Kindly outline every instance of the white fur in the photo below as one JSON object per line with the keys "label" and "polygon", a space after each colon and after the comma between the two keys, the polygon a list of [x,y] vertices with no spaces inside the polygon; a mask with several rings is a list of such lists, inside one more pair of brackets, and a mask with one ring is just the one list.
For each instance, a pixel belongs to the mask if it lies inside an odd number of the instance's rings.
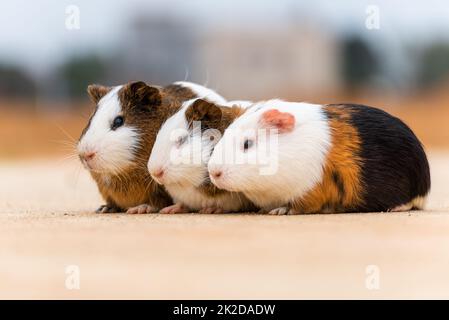
{"label": "white fur", "polygon": [[413,207],[418,209],[422,209],[426,206],[427,196],[418,196],[412,200]]}
{"label": "white fur", "polygon": [[227,102],[224,104],[223,105],[231,107],[233,106],[237,106],[245,109],[251,106],[253,103],[252,101],[242,100],[234,100]]}
{"label": "white fur", "polygon": [[117,174],[122,170],[133,164],[134,156],[134,152],[139,142],[139,134],[135,128],[127,126],[125,121],[125,125],[114,130],[111,130],[111,125],[116,116],[122,115],[122,108],[119,100],[118,93],[122,86],[115,87],[99,101],[97,110],[91,121],[89,128],[79,142],[77,148],[79,153],[97,152],[92,162],[91,170],[104,173]]}
{"label": "white fur", "polygon": [[[194,145],[196,150],[201,143],[200,136],[195,135],[192,139],[195,143],[186,143],[180,148],[175,147],[176,137],[173,136],[176,132],[187,133],[188,129],[188,125],[185,116],[185,111],[196,99],[201,98],[217,104],[225,104],[226,100],[214,91],[203,86],[190,82],[181,81],[173,83],[188,88],[194,92],[198,97],[184,102],[179,111],[164,122],[159,131],[148,162],[148,168],[150,173],[161,168],[165,168],[164,183],[193,184],[197,186],[201,184],[207,174],[207,169],[202,164],[176,165],[170,162],[170,156],[174,153],[178,159],[183,161],[183,163],[188,162],[195,152],[200,152],[199,150],[194,151],[189,148]],[[179,179],[184,176],[187,179]],[[156,181],[161,182],[155,178]]]}
{"label": "white fur", "polygon": [[[325,116],[320,105],[287,102],[280,100],[270,100],[265,102],[256,103],[245,113],[229,126],[220,142],[216,146],[208,164],[209,172],[222,171],[222,176],[217,180],[211,177],[212,181],[220,188],[242,192],[257,205],[266,210],[270,210],[287,205],[291,201],[302,196],[322,180],[324,162],[331,144],[330,130]],[[275,153],[278,162],[277,171],[274,175],[260,175],[260,165],[254,162],[257,155],[257,142],[244,153],[242,145],[244,138],[256,138],[251,134],[261,128],[260,121],[262,113],[271,109],[291,113],[295,118],[295,126],[292,132],[277,134],[278,147]],[[236,164],[223,156],[236,151],[254,163]],[[276,135],[268,137],[268,140],[276,139]],[[237,142],[237,148],[233,148]]]}
{"label": "white fur", "polygon": [[[185,115],[186,109],[197,99],[193,99],[184,103],[180,110],[163,124],[157,136],[148,164],[148,169],[151,174],[161,169],[165,170],[162,179],[152,176],[156,181],[164,185],[176,204],[180,204],[193,210],[198,210],[209,207],[215,207],[223,209],[223,211],[236,211],[242,208],[243,204],[240,195],[232,193],[225,193],[211,197],[206,195],[198,189],[208,177],[207,163],[210,157],[211,151],[216,142],[211,142],[208,136],[202,135],[200,129],[189,132],[188,124]],[[184,134],[189,134],[188,139],[181,145],[176,144],[177,137]],[[233,105],[237,104],[246,106],[250,104],[249,102],[239,101],[228,102],[221,105]]]}
{"label": "white fur", "polygon": [[240,194],[228,192],[213,196],[208,196],[198,190],[198,188],[191,185],[180,186],[175,184],[165,186],[170,195],[172,196],[174,203],[180,204],[196,211],[206,208],[221,208],[223,212],[233,212],[241,210],[246,204]]}
{"label": "white fur", "polygon": [[216,92],[208,88],[195,83],[184,81],[179,81],[174,83],[175,85],[179,85],[188,88],[196,94],[198,98],[204,98],[211,102],[217,103],[218,104],[222,104],[222,105],[226,103],[226,99],[225,99],[220,95]]}
{"label": "white fur", "polygon": [[421,209],[423,209],[424,205],[425,205],[426,197],[418,196],[411,201],[409,203],[403,204],[393,208],[394,209],[388,210],[391,212],[396,212],[409,211],[414,208]]}
{"label": "white fur", "polygon": [[[205,174],[207,174],[207,169],[205,169],[201,163],[197,163],[193,164],[192,156],[195,152],[199,152],[197,145],[198,139],[198,135],[190,136],[183,145],[179,146],[176,145],[177,138],[184,135],[188,135],[188,124],[185,115],[186,109],[197,99],[193,99],[184,103],[179,111],[167,120],[160,129],[156,138],[148,163],[148,171],[152,173],[162,168],[164,172],[163,180],[158,180],[156,176],[154,180],[166,185],[174,184],[183,185],[193,185],[198,186],[203,182]],[[193,147],[197,150],[192,150]]]}

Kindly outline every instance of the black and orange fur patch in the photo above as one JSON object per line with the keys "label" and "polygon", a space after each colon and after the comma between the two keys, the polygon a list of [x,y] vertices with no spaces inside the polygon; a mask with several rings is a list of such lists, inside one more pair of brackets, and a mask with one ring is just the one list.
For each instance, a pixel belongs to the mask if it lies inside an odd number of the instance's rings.
{"label": "black and orange fur patch", "polygon": [[352,116],[350,122],[355,127],[362,142],[360,152],[360,157],[362,161],[361,181],[363,186],[363,201],[357,209],[361,211],[387,211],[399,206],[409,203],[417,197],[424,197],[428,194],[431,185],[429,164],[425,152],[421,143],[409,127],[399,119],[379,109],[360,105],[349,105],[344,107],[351,109]]}
{"label": "black and orange fur patch", "polygon": [[351,110],[349,109],[332,106],[326,106],[324,110],[327,116],[331,134],[331,147],[325,161],[322,181],[318,184],[302,198],[295,201],[292,205],[293,209],[301,213],[330,212],[341,212],[353,211],[363,201],[362,194],[361,173],[361,164],[362,160],[359,155],[361,146],[361,141],[357,131],[350,123],[351,114]]}
{"label": "black and orange fur patch", "polygon": [[327,117],[331,133],[331,147],[325,161],[322,181],[304,196],[291,204],[293,210],[299,213],[313,213],[364,212],[387,211],[398,206],[409,203],[416,198],[426,196],[430,188],[430,171],[426,155],[420,142],[410,129],[400,120],[379,109],[361,105],[325,105],[323,109]]}

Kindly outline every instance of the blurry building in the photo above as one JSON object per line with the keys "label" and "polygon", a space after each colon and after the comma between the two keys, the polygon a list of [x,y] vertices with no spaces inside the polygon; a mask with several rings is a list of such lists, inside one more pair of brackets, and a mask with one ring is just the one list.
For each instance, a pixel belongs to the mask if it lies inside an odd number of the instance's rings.
{"label": "blurry building", "polygon": [[119,48],[120,56],[118,60],[122,62],[117,66],[116,74],[120,77],[122,83],[124,79],[145,80],[154,83],[162,84],[184,79],[187,69],[192,65],[195,42],[195,35],[191,25],[185,24],[182,19],[177,19],[173,17],[163,15],[159,16],[142,14],[142,15],[135,17],[131,24],[131,29],[122,40]]}
{"label": "blurry building", "polygon": [[118,64],[115,74],[125,79],[140,79],[162,84],[185,78],[211,87],[230,99],[251,99],[273,97],[310,96],[323,92],[335,92],[341,88],[341,74],[339,68],[341,61],[341,52],[336,38],[327,31],[304,24],[290,24],[271,27],[253,29],[242,27],[223,29],[201,29],[180,19],[167,16],[151,16],[143,15],[133,20],[131,31],[122,42],[122,63]]}
{"label": "blurry building", "polygon": [[340,60],[340,50],[335,38],[319,29],[303,25],[291,25],[275,29],[271,28],[250,30],[246,29],[233,29],[210,31],[203,35],[196,49],[196,78],[202,79],[207,75],[209,85],[218,90],[229,99],[252,99],[273,97],[300,96],[305,97],[322,92],[336,92],[341,86],[341,76],[339,68]]}

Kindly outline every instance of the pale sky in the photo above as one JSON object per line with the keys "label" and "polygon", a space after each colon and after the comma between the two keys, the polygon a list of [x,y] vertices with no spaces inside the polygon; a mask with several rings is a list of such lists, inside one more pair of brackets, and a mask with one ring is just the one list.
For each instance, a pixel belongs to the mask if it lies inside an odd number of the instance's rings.
{"label": "pale sky", "polygon": [[[34,0],[0,1],[0,62],[21,64],[39,70],[62,60],[70,53],[94,49],[106,51],[109,46],[116,46],[117,42],[126,31],[128,21],[135,13],[144,11],[153,14],[167,13],[193,20],[199,27],[239,26],[253,28],[260,26],[275,25],[293,17],[305,18],[318,24],[323,25],[335,32],[366,32],[364,26],[366,5],[378,5],[380,12],[381,28],[376,36],[386,38],[393,42],[397,39],[403,39],[414,42],[425,41],[440,37],[449,38],[449,3],[443,0],[409,1],[390,0],[364,1],[339,1],[324,0],[306,1],[284,0],[208,0],[149,0],[118,0],[112,1],[100,0],[96,1],[82,0],[64,1]],[[80,30],[69,31],[65,28],[66,6],[72,4],[80,7]]]}

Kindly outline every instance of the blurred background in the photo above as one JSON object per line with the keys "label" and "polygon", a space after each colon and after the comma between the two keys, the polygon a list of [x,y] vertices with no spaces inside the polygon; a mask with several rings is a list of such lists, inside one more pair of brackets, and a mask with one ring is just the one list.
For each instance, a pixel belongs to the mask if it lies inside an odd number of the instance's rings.
{"label": "blurred background", "polygon": [[[445,0],[302,1],[298,0],[114,0],[59,0],[11,1],[1,0],[0,9],[0,298],[146,298],[197,299],[388,298],[449,298],[449,187],[449,2]],[[379,107],[403,119],[415,132],[427,149],[431,166],[432,184],[428,210],[423,212],[273,217],[261,215],[99,215],[92,214],[103,202],[95,184],[74,153],[74,146],[94,107],[86,95],[87,84],[119,85],[132,80],[142,80],[161,86],[179,80],[194,81],[214,89],[228,99],[253,99],[279,98],[317,103],[353,102]],[[67,284],[67,266],[81,269],[81,290],[72,290]],[[372,265],[381,273],[380,290],[367,285]]]}
{"label": "blurred background", "polygon": [[228,99],[261,99],[278,97],[291,100],[323,103],[346,102],[362,103],[382,108],[404,119],[415,131],[427,148],[449,148],[449,6],[446,1],[325,1],[261,0],[237,1],[126,0],[110,1],[25,1],[1,1],[0,7],[0,158],[9,159],[56,156],[68,151],[54,140],[77,139],[93,108],[86,95],[86,86],[91,83],[115,85],[138,79],[160,85],[179,80],[193,81],[211,87]]}

